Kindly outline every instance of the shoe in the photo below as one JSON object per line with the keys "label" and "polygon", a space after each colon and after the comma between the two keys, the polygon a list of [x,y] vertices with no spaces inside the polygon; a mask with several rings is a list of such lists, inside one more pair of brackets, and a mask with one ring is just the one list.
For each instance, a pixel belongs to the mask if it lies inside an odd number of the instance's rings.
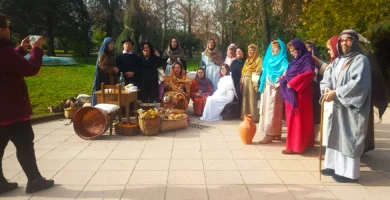
{"label": "shoe", "polygon": [[18,184],[14,182],[9,182],[9,181],[5,179],[1,179],[3,180],[0,180],[0,194],[2,194],[13,190],[17,188],[18,186]]}
{"label": "shoe", "polygon": [[321,174],[325,176],[331,176],[335,175],[335,170],[327,168],[328,169],[325,169],[321,170]]}
{"label": "shoe", "polygon": [[338,174],[335,174],[331,177],[333,177],[333,179],[339,183],[354,183],[358,182],[358,179],[352,179],[337,175]]}
{"label": "shoe", "polygon": [[260,141],[258,142],[261,144],[267,144],[272,143],[273,140],[277,140],[279,141],[281,140],[281,136],[271,136],[267,135]]}
{"label": "shoe", "polygon": [[50,188],[54,185],[54,180],[47,180],[43,177],[41,177],[36,180],[30,181],[28,181],[25,192],[28,194],[34,193],[40,191],[40,190],[44,190]]}
{"label": "shoe", "polygon": [[283,149],[282,154],[291,155],[291,154],[295,154],[296,153],[290,150],[284,150]]}

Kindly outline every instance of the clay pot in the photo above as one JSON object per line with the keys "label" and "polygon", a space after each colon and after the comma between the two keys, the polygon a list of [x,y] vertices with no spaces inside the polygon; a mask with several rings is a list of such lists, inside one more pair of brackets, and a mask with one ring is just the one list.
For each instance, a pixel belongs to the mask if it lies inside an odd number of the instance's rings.
{"label": "clay pot", "polygon": [[256,126],[252,120],[252,115],[246,113],[245,118],[239,125],[239,130],[242,141],[245,144],[252,144],[252,141],[254,136],[256,132]]}

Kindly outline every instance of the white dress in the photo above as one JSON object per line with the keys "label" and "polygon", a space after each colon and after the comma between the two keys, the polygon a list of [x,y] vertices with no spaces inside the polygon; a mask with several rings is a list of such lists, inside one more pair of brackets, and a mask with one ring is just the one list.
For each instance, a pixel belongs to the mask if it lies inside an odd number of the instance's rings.
{"label": "white dress", "polygon": [[222,116],[220,115],[226,105],[234,100],[235,92],[233,80],[230,76],[224,76],[219,80],[218,84],[218,88],[214,93],[213,95],[208,97],[206,100],[205,109],[204,107],[203,116],[199,119],[202,121],[215,121],[222,120]]}
{"label": "white dress", "polygon": [[204,68],[206,73],[206,77],[210,79],[213,85],[214,92],[215,91],[217,90],[218,82],[220,78],[219,72],[220,68],[220,67],[213,62],[212,59],[205,55],[205,53],[202,53],[202,68]]}

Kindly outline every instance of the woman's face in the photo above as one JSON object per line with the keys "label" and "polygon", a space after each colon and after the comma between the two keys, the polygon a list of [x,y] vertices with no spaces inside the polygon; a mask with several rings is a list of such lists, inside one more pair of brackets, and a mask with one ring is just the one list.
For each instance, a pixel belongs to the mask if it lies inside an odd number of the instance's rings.
{"label": "woman's face", "polygon": [[330,45],[327,45],[328,52],[331,58],[335,57],[334,53]]}
{"label": "woman's face", "polygon": [[237,49],[236,52],[237,58],[243,58],[244,57],[244,53],[241,49]]}
{"label": "woman's face", "polygon": [[280,53],[280,49],[279,46],[275,45],[273,45],[272,48],[272,55],[274,56],[279,54]]}
{"label": "woman's face", "polygon": [[215,42],[212,40],[211,39],[208,43],[208,49],[212,49],[211,50],[215,48]]}
{"label": "woman's face", "polygon": [[181,70],[181,66],[179,64],[175,64],[173,68],[173,70],[175,74],[176,75],[180,75]]}
{"label": "woman's face", "polygon": [[253,57],[255,53],[255,49],[253,48],[249,48],[248,53],[248,55],[251,59]]}
{"label": "woman's face", "polygon": [[108,49],[110,52],[114,50],[114,41],[110,42],[108,45]]}
{"label": "woman's face", "polygon": [[178,46],[177,41],[176,39],[172,39],[171,42],[172,49],[173,47],[174,49],[177,48],[177,44]]}
{"label": "woman's face", "polygon": [[234,48],[230,48],[228,49],[229,53],[230,56],[234,56],[236,50]]}
{"label": "woman's face", "polygon": [[291,48],[289,48],[290,54],[295,58],[299,57],[298,56],[298,51],[293,47]]}
{"label": "woman's face", "polygon": [[148,44],[144,44],[143,49],[143,54],[146,58],[147,57],[150,55],[150,49]]}
{"label": "woman's face", "polygon": [[202,70],[198,70],[197,74],[199,78],[203,78],[204,76],[204,71]]}
{"label": "woman's face", "polygon": [[222,66],[221,69],[221,73],[224,77],[225,76],[227,71],[225,66]]}

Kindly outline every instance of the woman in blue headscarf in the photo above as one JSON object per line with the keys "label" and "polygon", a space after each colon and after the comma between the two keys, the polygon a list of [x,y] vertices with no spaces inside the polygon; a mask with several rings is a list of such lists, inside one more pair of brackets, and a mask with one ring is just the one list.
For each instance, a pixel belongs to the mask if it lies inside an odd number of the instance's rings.
{"label": "woman in blue headscarf", "polygon": [[261,76],[259,80],[259,86],[258,91],[263,94],[261,96],[260,116],[259,129],[265,136],[260,142],[260,144],[266,144],[272,142],[272,140],[281,138],[282,127],[283,111],[283,101],[280,93],[279,82],[280,77],[284,74],[288,67],[287,52],[285,44],[279,39],[272,41],[268,48],[262,63],[263,65],[263,71]]}
{"label": "woman in blue headscarf", "polygon": [[116,66],[116,62],[114,54],[114,41],[111,37],[106,37],[103,42],[101,46],[98,54],[98,58],[96,64],[96,69],[94,79],[92,94],[91,105],[94,106],[97,104],[96,94],[95,96],[94,92],[97,91],[101,90],[101,83],[103,83],[109,85],[114,85],[115,83],[115,76],[119,71],[118,67]]}

